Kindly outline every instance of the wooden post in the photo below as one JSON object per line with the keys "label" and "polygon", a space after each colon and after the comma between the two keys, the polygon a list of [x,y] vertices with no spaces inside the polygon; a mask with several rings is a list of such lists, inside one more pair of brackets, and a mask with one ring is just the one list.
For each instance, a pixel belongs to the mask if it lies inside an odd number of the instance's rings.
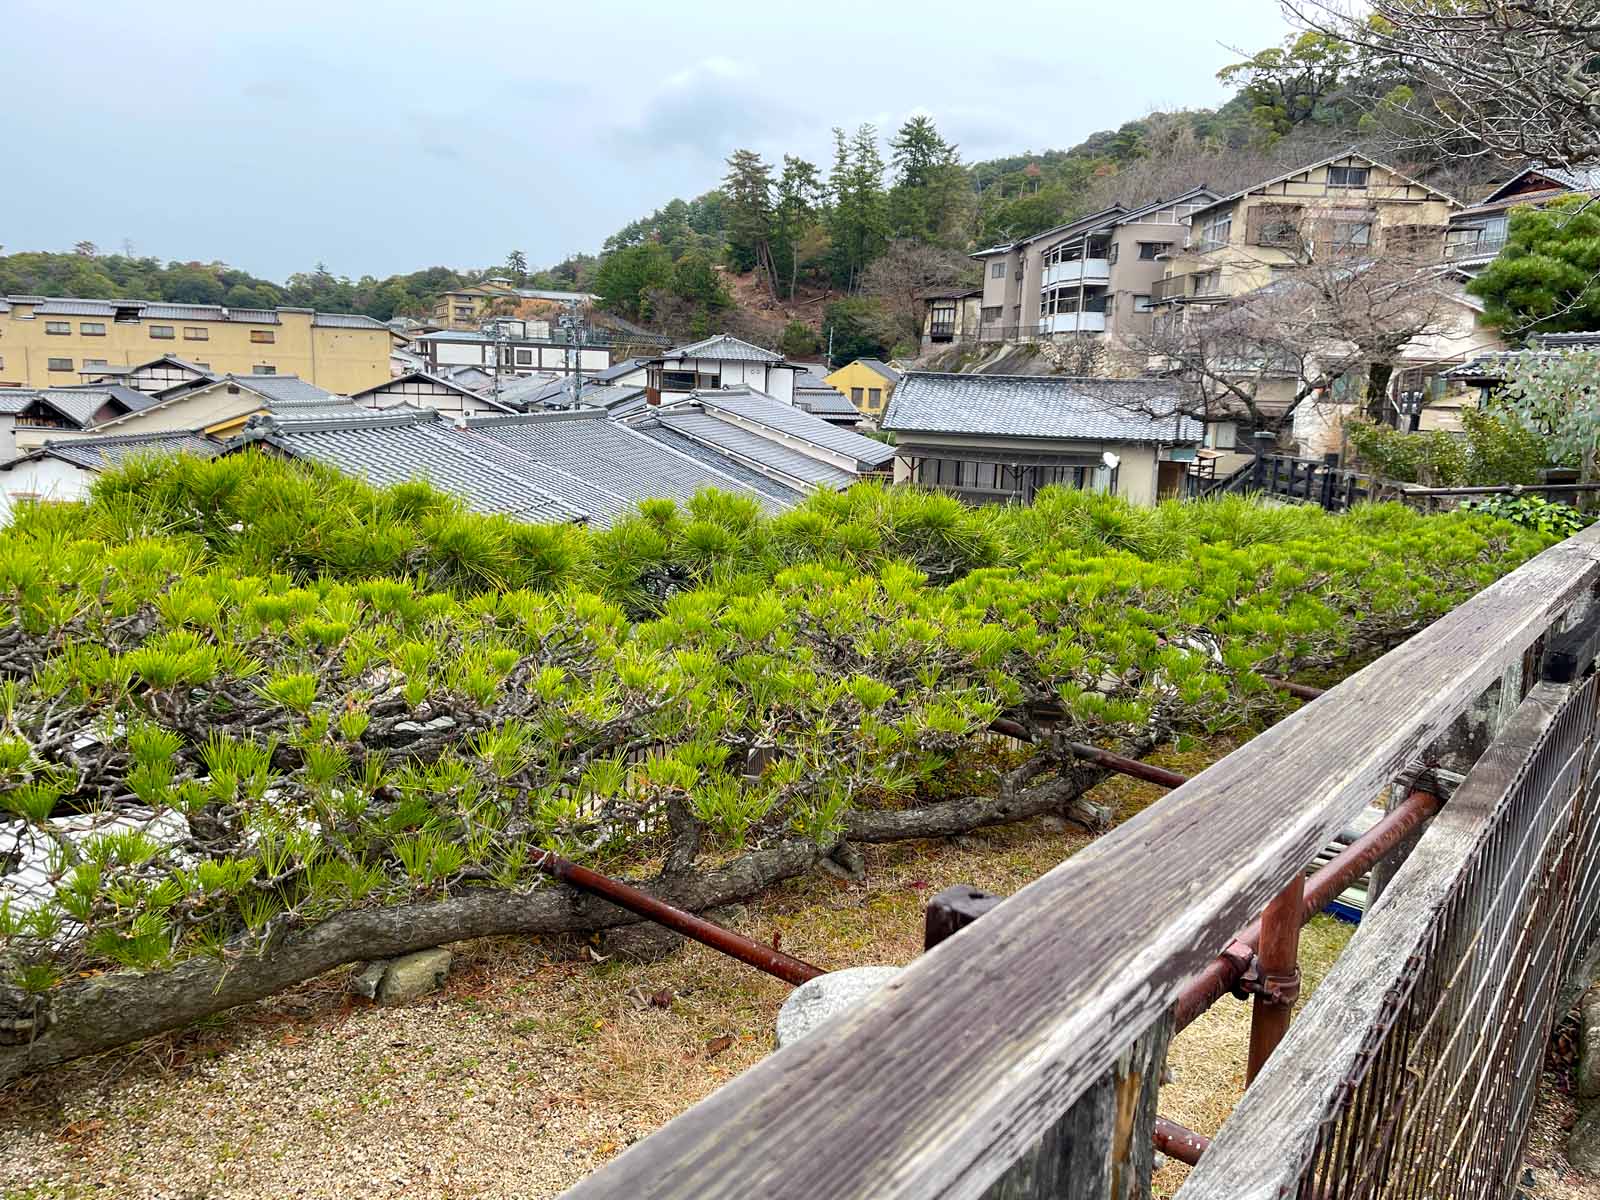
{"label": "wooden post", "polygon": [[1154,1155],[1153,1140],[1157,1098],[1173,1024],[1170,1010],[1118,1057],[1111,1071],[1095,1083],[1015,1164],[983,1193],[983,1200],[1145,1200],[1150,1194]]}
{"label": "wooden post", "polygon": [[[1154,1155],[1153,1142],[1157,1098],[1168,1046],[1173,1032],[1173,1017],[1170,1009],[1118,1057],[1111,1070],[1094,1083],[983,1195],[983,1200],[1142,1200],[1149,1196]],[[925,950],[929,950],[994,909],[1004,898],[968,885],[955,885],[932,897],[925,914]]]}

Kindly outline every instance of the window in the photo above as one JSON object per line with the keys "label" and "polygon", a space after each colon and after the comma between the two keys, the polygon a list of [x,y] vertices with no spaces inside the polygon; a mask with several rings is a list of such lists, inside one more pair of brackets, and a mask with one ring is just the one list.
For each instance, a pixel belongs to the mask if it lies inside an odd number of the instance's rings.
{"label": "window", "polygon": [[104,359],[90,359],[86,358],[82,362],[81,366],[84,371],[107,368],[108,364],[108,360]]}
{"label": "window", "polygon": [[1334,221],[1332,225],[1332,240],[1335,250],[1346,250],[1370,246],[1372,226],[1371,221]]}
{"label": "window", "polygon": [[1221,294],[1221,273],[1219,268],[1208,272],[1196,273],[1193,277],[1193,296],[1208,296]]}
{"label": "window", "polygon": [[948,341],[953,339],[956,314],[955,302],[942,301],[931,305],[930,312],[929,336],[931,341]]}
{"label": "window", "polygon": [[152,339],[167,340],[174,339],[175,335],[175,327],[168,325],[151,325],[149,329],[149,334]]}
{"label": "window", "polygon": [[1137,243],[1139,260],[1155,260],[1158,256],[1167,252],[1171,247],[1171,242],[1148,242],[1142,241]]}
{"label": "window", "polygon": [[1262,204],[1251,208],[1247,220],[1247,243],[1259,246],[1293,248],[1300,246],[1300,227],[1303,215],[1302,206],[1285,204]]}
{"label": "window", "polygon": [[981,321],[984,323],[996,323],[1002,320],[1003,306],[991,306],[981,308]]}
{"label": "window", "polygon": [[204,341],[209,340],[209,330],[203,327],[185,327],[183,331],[184,340],[199,341]]}
{"label": "window", "polygon": [[868,390],[868,409],[875,410],[881,408],[882,404],[882,389],[878,388],[872,388]]}
{"label": "window", "polygon": [[70,358],[60,358],[52,357],[48,359],[47,366],[48,370],[52,372],[71,372],[73,369],[73,360]]}
{"label": "window", "polygon": [[455,314],[458,319],[469,319],[474,315],[473,310],[470,306],[458,306],[455,307]]}
{"label": "window", "polygon": [[522,366],[531,366],[533,363],[533,350],[518,348],[515,352],[517,365]]}
{"label": "window", "polygon": [[1199,251],[1205,251],[1227,245],[1231,239],[1232,210],[1211,218],[1202,227]]}
{"label": "window", "polygon": [[714,390],[720,387],[720,374],[706,373],[698,373],[693,370],[682,369],[674,370],[651,368],[648,385],[654,387],[659,391],[670,392],[686,392],[698,390]]}
{"label": "window", "polygon": [[45,324],[45,331],[47,335],[70,335],[72,331],[70,322],[66,321],[47,321]]}
{"label": "window", "polygon": [[252,367],[252,373],[256,375],[276,375],[276,367],[271,365],[261,365],[259,364]]}
{"label": "window", "polygon": [[1147,313],[1152,311],[1154,306],[1150,295],[1135,294],[1133,297],[1133,311],[1136,313]]}
{"label": "window", "polygon": [[275,339],[274,331],[270,330],[250,330],[250,341],[253,343],[273,343]]}
{"label": "window", "polygon": [[1112,242],[1107,250],[1106,257],[1109,264],[1114,265],[1118,262],[1119,254],[1119,243]]}
{"label": "window", "polygon": [[106,336],[106,325],[102,322],[80,322],[80,330],[82,335],[87,336]]}
{"label": "window", "polygon": [[1329,166],[1328,171],[1328,185],[1334,187],[1364,188],[1368,186],[1369,168],[1353,166]]}
{"label": "window", "polygon": [[1004,260],[997,260],[991,264],[990,271],[990,277],[998,279],[1004,278],[1006,274],[1006,265]]}
{"label": "window", "polygon": [[863,404],[864,389],[859,387],[851,387],[851,397],[852,403],[859,407]]}

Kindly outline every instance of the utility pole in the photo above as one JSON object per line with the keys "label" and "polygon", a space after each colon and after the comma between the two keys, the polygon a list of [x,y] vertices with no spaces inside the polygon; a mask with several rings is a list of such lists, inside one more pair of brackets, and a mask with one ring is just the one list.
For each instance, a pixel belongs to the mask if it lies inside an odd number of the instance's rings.
{"label": "utility pole", "polygon": [[583,380],[581,362],[580,324],[577,298],[564,301],[567,310],[561,321],[567,326],[572,357],[572,401],[570,407],[576,409],[579,405]]}

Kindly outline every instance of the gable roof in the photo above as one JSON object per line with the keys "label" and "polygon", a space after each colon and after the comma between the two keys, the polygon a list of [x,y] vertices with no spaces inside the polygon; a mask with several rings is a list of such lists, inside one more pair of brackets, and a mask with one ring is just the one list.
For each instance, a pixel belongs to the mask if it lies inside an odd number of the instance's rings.
{"label": "gable roof", "polygon": [[506,416],[466,418],[465,429],[492,438],[531,458],[599,485],[614,500],[593,515],[604,523],[635,513],[637,502],[658,497],[684,502],[706,487],[758,497],[766,508],[785,507],[730,475],[609,419],[605,413],[593,409]]}
{"label": "gable roof", "polygon": [[1270,179],[1249,185],[1235,192],[1217,199],[1203,208],[1196,210],[1197,214],[1227,204],[1235,202],[1249,195],[1276,184],[1291,181],[1297,177],[1321,167],[1338,163],[1346,159],[1357,159],[1371,166],[1381,168],[1398,179],[1423,189],[1453,205],[1460,207],[1460,201],[1432,186],[1406,175],[1395,168],[1352,149],[1347,149],[1311,163],[1292,169]]}
{"label": "gable roof", "polygon": [[858,358],[856,362],[874,371],[891,383],[898,383],[901,377],[900,373],[879,360],[871,358]]}
{"label": "gable roof", "polygon": [[453,393],[472,399],[486,399],[467,387],[424,370],[412,370],[401,375],[392,377],[384,382],[351,394],[351,400],[359,400],[363,397],[387,391],[396,385],[414,381],[421,381],[437,385]]}
{"label": "gable roof", "polygon": [[851,425],[861,421],[861,412],[835,388],[828,386],[821,388],[795,389],[795,406],[834,423],[836,418],[848,418]]}
{"label": "gable roof", "polygon": [[659,409],[653,418],[657,424],[684,437],[764,471],[778,474],[780,478],[813,488],[826,487],[841,491],[858,481],[855,473],[778,442],[758,431],[730,423],[711,412],[678,406]]}
{"label": "gable roof", "polygon": [[222,452],[222,444],[195,431],[167,431],[148,434],[76,438],[48,441],[0,468],[5,469],[17,463],[45,458],[55,458],[89,470],[96,471],[120,465],[129,459],[142,456],[187,453],[210,458]]}
{"label": "gable roof", "polygon": [[460,498],[471,511],[537,522],[584,520],[588,513],[546,490],[531,464],[504,461],[477,453],[441,415],[430,410],[391,410],[331,420],[286,420],[275,417],[254,417],[229,447],[233,449],[263,440],[296,458],[314,461],[382,487],[421,479]]}
{"label": "gable roof", "polygon": [[777,434],[804,441],[816,446],[853,459],[869,468],[878,468],[894,458],[894,449],[886,444],[836,426],[810,413],[749,388],[738,388],[694,393],[688,401],[661,407],[663,415],[687,404],[698,404],[714,415],[750,423]]}
{"label": "gable roof", "polygon": [[1057,376],[1003,376],[932,372],[909,372],[894,393],[881,426],[886,430],[992,437],[1175,444],[1200,442],[1204,430],[1200,422],[1180,410],[1181,390],[1177,381],[1164,379],[1119,380]]}
{"label": "gable roof", "polygon": [[779,365],[784,361],[782,355],[726,334],[718,334],[694,343],[665,351],[660,357],[664,359],[691,358],[727,361],[753,361]]}
{"label": "gable roof", "polygon": [[679,451],[787,506],[800,503],[807,495],[804,489],[776,478],[732,456],[715,446],[707,444],[666,425],[652,415],[628,427],[665,446]]}
{"label": "gable roof", "polygon": [[1576,168],[1546,167],[1528,164],[1476,203],[1474,207],[1491,204],[1505,198],[1512,188],[1531,175],[1539,176],[1555,185],[1553,189],[1566,189],[1572,191],[1591,191],[1600,190],[1600,165]]}
{"label": "gable roof", "polygon": [[97,428],[111,427],[153,412],[165,410],[180,402],[220,387],[227,387],[255,395],[261,402],[262,407],[270,409],[277,405],[292,405],[349,408],[347,399],[291,375],[226,375],[187,381],[156,393],[153,402],[140,410],[124,413],[100,424]]}
{"label": "gable roof", "polygon": [[101,408],[114,399],[108,391],[102,388],[68,388],[19,389],[19,394],[27,397],[27,401],[14,411],[19,411],[36,402],[50,409],[62,419],[80,428],[88,427]]}

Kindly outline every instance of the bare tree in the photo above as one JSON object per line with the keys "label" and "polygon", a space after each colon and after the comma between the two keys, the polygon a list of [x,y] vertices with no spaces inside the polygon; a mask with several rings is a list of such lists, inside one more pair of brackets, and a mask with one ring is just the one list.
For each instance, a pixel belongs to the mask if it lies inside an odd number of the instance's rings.
{"label": "bare tree", "polygon": [[1600,53],[1600,14],[1592,0],[1476,0],[1469,4],[1444,4],[1430,0],[1280,0],[1287,15],[1303,27],[1333,34],[1355,45],[1378,61],[1395,64],[1419,84],[1409,102],[1398,104],[1394,113],[1416,144],[1429,143],[1451,157],[1487,155],[1527,158],[1549,165],[1581,165],[1600,157],[1600,75],[1594,68]]}
{"label": "bare tree", "polygon": [[1370,415],[1382,419],[1392,375],[1415,342],[1450,332],[1453,283],[1417,249],[1399,244],[1374,257],[1363,247],[1337,247],[1328,242],[1325,228],[1285,230],[1279,244],[1294,256],[1267,285],[1215,304],[1189,303],[1159,315],[1149,335],[1137,342],[1155,366],[1186,381],[1189,411],[1200,420],[1236,420],[1281,436],[1303,404],[1330,404],[1335,383],[1367,376],[1365,405]]}
{"label": "bare tree", "polygon": [[892,323],[893,333],[889,341],[914,343],[920,338],[926,304],[923,295],[933,289],[976,282],[977,270],[971,259],[959,252],[909,239],[896,239],[888,244],[886,250],[867,267],[862,277],[862,292],[879,300]]}

